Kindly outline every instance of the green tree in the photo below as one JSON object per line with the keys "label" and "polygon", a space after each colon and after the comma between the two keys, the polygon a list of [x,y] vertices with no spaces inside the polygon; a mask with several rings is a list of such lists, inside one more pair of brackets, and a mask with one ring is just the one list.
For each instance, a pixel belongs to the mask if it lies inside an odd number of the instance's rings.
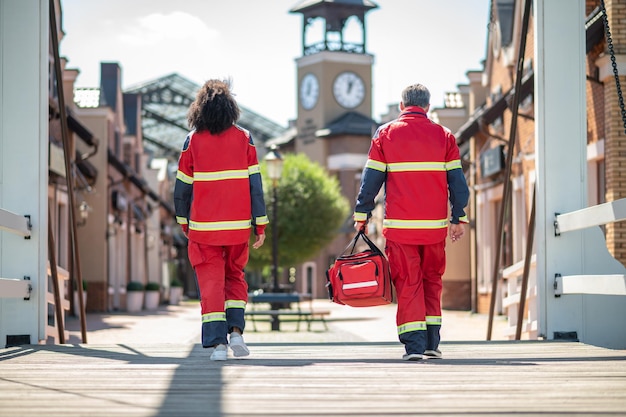
{"label": "green tree", "polygon": [[278,228],[278,267],[286,267],[298,264],[312,257],[335,238],[337,232],[349,213],[349,203],[341,193],[338,180],[334,177],[329,176],[326,170],[318,164],[313,162],[303,154],[289,154],[284,156],[283,173],[276,187],[278,220],[275,220],[272,201],[273,192],[272,183],[267,176],[265,163],[261,163],[261,171],[268,214],[271,223],[267,226],[265,244],[258,250],[251,249],[248,268],[259,271],[272,265],[272,231]]}

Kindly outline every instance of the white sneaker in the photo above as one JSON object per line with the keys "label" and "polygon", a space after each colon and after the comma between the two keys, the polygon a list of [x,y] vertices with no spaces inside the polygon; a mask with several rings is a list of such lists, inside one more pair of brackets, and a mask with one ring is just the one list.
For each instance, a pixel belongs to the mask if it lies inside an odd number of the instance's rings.
{"label": "white sneaker", "polygon": [[230,335],[230,343],[229,345],[235,357],[242,357],[249,356],[250,352],[243,339],[242,335],[233,331]]}
{"label": "white sneaker", "polygon": [[410,354],[404,354],[402,358],[403,360],[408,361],[418,361],[422,360],[422,354],[414,353]]}
{"label": "white sneaker", "polygon": [[223,361],[227,360],[228,354],[227,348],[226,345],[221,344],[216,346],[210,356],[210,360],[215,361]]}
{"label": "white sneaker", "polygon": [[436,350],[425,350],[424,355],[425,356],[429,358],[436,359],[440,359],[442,358],[442,354],[440,350],[438,349],[434,349]]}

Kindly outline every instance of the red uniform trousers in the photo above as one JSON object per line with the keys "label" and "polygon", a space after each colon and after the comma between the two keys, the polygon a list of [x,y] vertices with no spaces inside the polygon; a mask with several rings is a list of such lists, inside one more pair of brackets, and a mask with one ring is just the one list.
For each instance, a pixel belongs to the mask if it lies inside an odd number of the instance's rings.
{"label": "red uniform trousers", "polygon": [[202,327],[202,341],[203,347],[210,347],[219,344],[227,344],[227,334],[232,332],[233,327],[238,327],[243,332],[245,325],[244,313],[248,298],[248,286],[245,280],[244,268],[247,264],[249,253],[248,242],[235,245],[216,246],[201,244],[189,240],[188,248],[190,261],[195,272],[201,299]]}
{"label": "red uniform trousers", "polygon": [[407,353],[422,353],[426,350],[436,350],[440,340],[441,313],[442,276],[445,270],[445,240],[439,243],[427,245],[404,244],[386,240],[386,253],[389,259],[392,278],[397,294],[397,314],[396,319],[400,341],[404,344]]}

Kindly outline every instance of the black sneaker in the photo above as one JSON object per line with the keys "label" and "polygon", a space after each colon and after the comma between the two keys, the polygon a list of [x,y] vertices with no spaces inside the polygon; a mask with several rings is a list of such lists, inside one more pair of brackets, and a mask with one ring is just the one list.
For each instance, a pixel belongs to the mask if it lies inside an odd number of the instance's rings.
{"label": "black sneaker", "polygon": [[440,350],[438,349],[434,349],[436,350],[425,350],[424,355],[425,356],[428,358],[436,359],[440,359],[442,358],[442,354]]}

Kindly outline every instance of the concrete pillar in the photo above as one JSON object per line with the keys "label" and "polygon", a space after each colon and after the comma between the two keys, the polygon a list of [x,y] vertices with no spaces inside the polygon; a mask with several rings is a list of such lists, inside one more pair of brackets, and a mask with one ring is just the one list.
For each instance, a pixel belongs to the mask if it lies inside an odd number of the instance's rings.
{"label": "concrete pillar", "polygon": [[[548,339],[575,336],[582,342],[609,347],[625,347],[623,324],[616,325],[616,318],[626,316],[626,304],[623,297],[608,295],[571,295],[555,296],[554,285],[555,275],[624,274],[624,267],[608,253],[603,235],[598,227],[555,235],[554,221],[556,213],[566,213],[586,207],[587,193],[586,129],[585,48],[584,16],[585,0],[534,0],[535,26],[535,99],[537,174],[537,231],[536,235],[539,324],[539,335]],[[588,284],[593,285],[592,276]]]}
{"label": "concrete pillar", "polygon": [[27,240],[10,232],[0,232],[0,276],[7,278],[17,278],[30,277],[33,290],[29,301],[18,298],[0,298],[0,347],[4,347],[7,342],[7,337],[20,336],[20,342],[24,344],[26,338],[34,344],[45,338],[45,327],[48,314],[46,301],[47,285],[47,232],[48,136],[48,95],[49,17],[48,0],[0,0],[0,50],[2,57],[0,61],[0,207],[16,214],[30,215],[32,224],[31,238]]}

